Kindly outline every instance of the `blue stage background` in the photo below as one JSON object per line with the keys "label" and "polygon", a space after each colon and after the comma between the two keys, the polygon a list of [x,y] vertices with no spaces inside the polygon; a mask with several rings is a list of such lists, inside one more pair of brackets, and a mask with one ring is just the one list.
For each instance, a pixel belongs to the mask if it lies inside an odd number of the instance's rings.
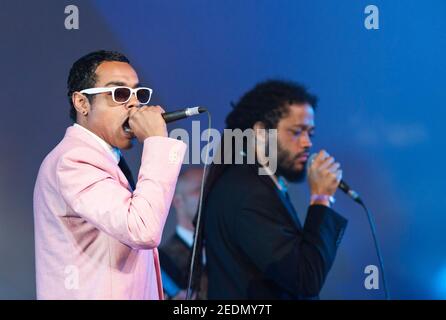
{"label": "blue stage background", "polygon": [[[197,105],[206,106],[212,113],[213,127],[222,130],[230,105],[257,82],[270,78],[284,78],[303,82],[321,98],[317,112],[315,150],[325,148],[343,164],[345,179],[359,191],[375,216],[392,299],[446,299],[446,221],[445,172],[441,160],[446,156],[444,139],[446,54],[446,1],[323,0],[301,1],[294,0],[130,1],[105,0],[97,1],[19,1],[3,0],[0,12],[1,52],[0,100],[2,105],[0,147],[2,151],[0,173],[0,299],[34,299],[35,294],[32,192],[38,168],[45,155],[57,144],[69,124],[66,80],[71,64],[83,54],[99,49],[119,50],[128,56],[144,82],[154,89],[154,100],[168,110]],[[336,209],[349,219],[349,224],[335,263],[321,295],[322,299],[379,299],[383,297],[382,290],[365,290],[363,282],[365,265],[378,264],[367,220],[362,210],[342,194],[337,194]],[[293,200],[304,220],[308,193],[305,184],[290,187]],[[80,12],[80,30],[66,30],[64,8],[71,4],[77,5]],[[380,30],[366,30],[364,9],[369,3],[379,7]],[[126,153],[135,172],[141,148]],[[190,120],[185,120],[172,125],[190,129]],[[208,124],[206,118],[202,117],[202,129]],[[172,232],[171,218],[166,233]]]}

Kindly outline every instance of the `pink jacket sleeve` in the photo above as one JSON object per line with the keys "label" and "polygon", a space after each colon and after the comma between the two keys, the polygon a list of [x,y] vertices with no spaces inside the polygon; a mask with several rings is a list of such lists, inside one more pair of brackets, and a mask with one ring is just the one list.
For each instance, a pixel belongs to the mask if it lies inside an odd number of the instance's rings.
{"label": "pink jacket sleeve", "polygon": [[161,236],[168,213],[186,148],[183,142],[173,139],[162,137],[149,137],[144,142],[141,165],[135,190],[131,192],[120,182],[118,177],[120,169],[114,164],[104,160],[104,156],[88,148],[82,147],[75,148],[65,153],[58,163],[56,170],[60,191],[66,203],[74,214],[84,218],[109,235],[133,248],[140,249],[151,249],[157,247],[161,240]]}

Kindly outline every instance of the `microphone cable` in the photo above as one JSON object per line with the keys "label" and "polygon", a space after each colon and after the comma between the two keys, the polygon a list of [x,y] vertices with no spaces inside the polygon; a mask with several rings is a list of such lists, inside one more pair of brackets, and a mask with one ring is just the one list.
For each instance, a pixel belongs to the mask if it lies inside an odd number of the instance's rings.
{"label": "microphone cable", "polygon": [[385,298],[385,300],[390,300],[390,298],[386,280],[383,259],[380,248],[377,238],[376,231],[376,227],[374,219],[372,214],[365,204],[356,192],[355,191],[356,197],[351,197],[354,201],[360,205],[365,210],[368,220],[373,239],[376,252],[379,261],[380,271],[381,269],[383,287]]}
{"label": "microphone cable", "polygon": [[200,193],[196,223],[194,236],[194,240],[190,265],[188,282],[186,294],[186,300],[190,300],[192,294],[192,290],[191,290],[193,278],[195,264],[195,260],[197,255],[197,249],[198,239],[199,233],[201,229],[201,218],[203,198],[205,177],[206,177],[206,171],[208,166],[209,152],[210,135],[211,127],[211,114],[207,109],[206,112],[208,116],[208,130],[205,161],[203,168],[202,180],[201,182]]}

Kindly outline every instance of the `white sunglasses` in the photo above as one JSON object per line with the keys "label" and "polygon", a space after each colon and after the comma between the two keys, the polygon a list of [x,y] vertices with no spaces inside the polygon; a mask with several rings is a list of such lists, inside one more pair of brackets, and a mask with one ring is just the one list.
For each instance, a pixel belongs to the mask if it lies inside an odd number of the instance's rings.
{"label": "white sunglasses", "polygon": [[135,94],[136,97],[141,104],[146,104],[150,101],[153,90],[151,88],[143,87],[136,88],[134,89],[129,87],[119,86],[114,87],[101,87],[85,89],[79,92],[85,94],[90,94],[90,95],[108,92],[111,92],[113,101],[120,104],[126,103],[130,100],[132,95]]}

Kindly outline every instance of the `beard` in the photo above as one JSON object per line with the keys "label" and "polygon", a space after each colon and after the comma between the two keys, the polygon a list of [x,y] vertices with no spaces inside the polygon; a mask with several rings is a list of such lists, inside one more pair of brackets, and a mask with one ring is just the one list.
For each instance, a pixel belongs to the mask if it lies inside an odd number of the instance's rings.
{"label": "beard", "polygon": [[289,151],[285,149],[278,142],[277,151],[278,154],[277,173],[278,176],[283,176],[287,181],[292,182],[301,182],[305,180],[306,176],[306,162],[301,170],[295,169],[295,162],[302,154],[307,152],[307,149],[303,152],[293,156]]}

